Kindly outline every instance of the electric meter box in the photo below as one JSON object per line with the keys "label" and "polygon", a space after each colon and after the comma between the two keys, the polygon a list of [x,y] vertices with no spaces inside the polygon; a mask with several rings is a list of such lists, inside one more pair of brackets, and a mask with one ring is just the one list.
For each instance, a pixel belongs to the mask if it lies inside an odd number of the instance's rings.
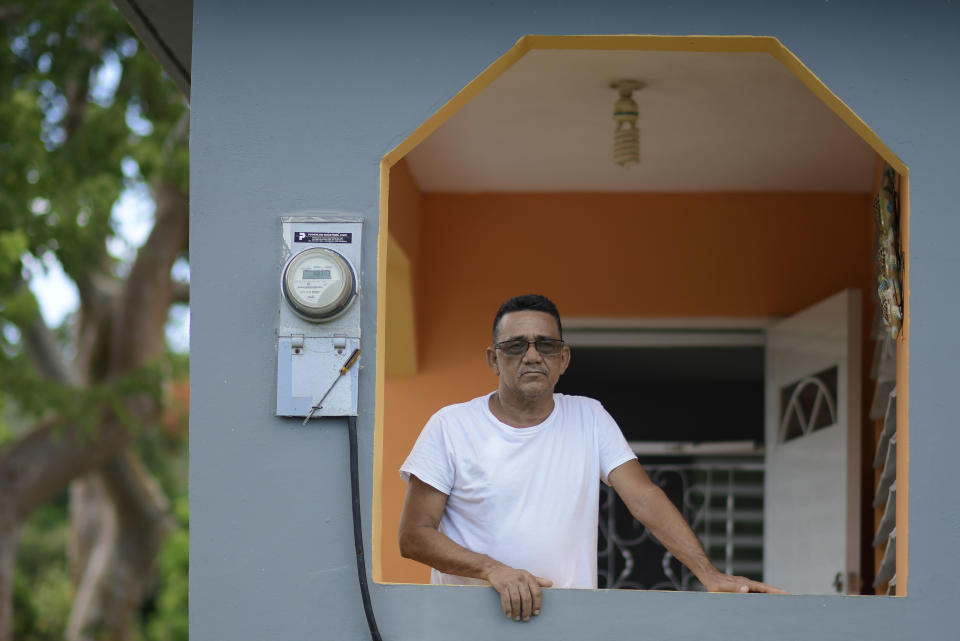
{"label": "electric meter box", "polygon": [[363,218],[355,216],[319,213],[315,215],[286,216],[281,218],[283,266],[279,281],[280,309],[277,337],[277,416],[319,417],[357,415],[358,399],[358,367],[351,358],[360,347],[360,273]]}

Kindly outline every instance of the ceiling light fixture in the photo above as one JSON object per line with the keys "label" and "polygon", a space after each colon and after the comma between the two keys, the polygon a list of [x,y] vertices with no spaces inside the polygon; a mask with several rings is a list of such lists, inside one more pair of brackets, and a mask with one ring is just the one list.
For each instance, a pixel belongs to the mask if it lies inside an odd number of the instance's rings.
{"label": "ceiling light fixture", "polygon": [[630,79],[622,79],[610,83],[610,87],[618,91],[620,96],[615,104],[613,118],[615,122],[613,156],[616,163],[624,167],[640,163],[639,136],[639,129],[637,128],[638,106],[632,97],[633,92],[644,87],[645,83],[641,81]]}

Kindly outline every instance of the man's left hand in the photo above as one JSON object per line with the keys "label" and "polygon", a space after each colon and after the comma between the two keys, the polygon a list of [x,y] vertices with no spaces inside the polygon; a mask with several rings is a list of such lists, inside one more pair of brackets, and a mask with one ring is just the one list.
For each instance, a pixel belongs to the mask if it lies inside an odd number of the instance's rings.
{"label": "man's left hand", "polygon": [[786,594],[786,591],[780,588],[744,577],[724,574],[719,572],[703,582],[706,589],[710,592],[722,592],[745,593],[752,592],[759,593]]}

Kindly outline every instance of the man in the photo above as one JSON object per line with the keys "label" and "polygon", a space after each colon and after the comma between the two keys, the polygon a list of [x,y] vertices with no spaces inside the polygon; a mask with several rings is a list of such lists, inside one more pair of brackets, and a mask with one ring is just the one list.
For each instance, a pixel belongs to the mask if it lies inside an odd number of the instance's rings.
{"label": "man", "polygon": [[712,592],[779,592],[783,590],[750,579],[722,574],[712,565],[694,533],[666,495],[646,475],[613,419],[596,400],[553,393],[555,384],[570,362],[570,350],[563,342],[559,314],[554,304],[543,296],[529,295],[509,299],[498,309],[493,326],[493,346],[486,349],[487,364],[499,379],[497,390],[483,397],[441,409],[428,421],[400,472],[409,483],[399,529],[401,554],[432,566],[431,582],[443,584],[489,584],[499,593],[504,614],[518,621],[540,613],[543,587],[595,588],[599,481],[610,484],[633,514]]}

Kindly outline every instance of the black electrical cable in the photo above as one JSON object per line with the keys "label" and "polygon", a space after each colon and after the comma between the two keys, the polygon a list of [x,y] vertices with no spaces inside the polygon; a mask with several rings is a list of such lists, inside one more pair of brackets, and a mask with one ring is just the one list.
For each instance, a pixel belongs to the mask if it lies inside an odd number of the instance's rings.
{"label": "black electrical cable", "polygon": [[358,575],[364,609],[372,641],[382,641],[374,615],[367,580],[362,533],[359,490],[357,420],[356,416],[348,416],[351,485],[354,539],[355,543]]}

